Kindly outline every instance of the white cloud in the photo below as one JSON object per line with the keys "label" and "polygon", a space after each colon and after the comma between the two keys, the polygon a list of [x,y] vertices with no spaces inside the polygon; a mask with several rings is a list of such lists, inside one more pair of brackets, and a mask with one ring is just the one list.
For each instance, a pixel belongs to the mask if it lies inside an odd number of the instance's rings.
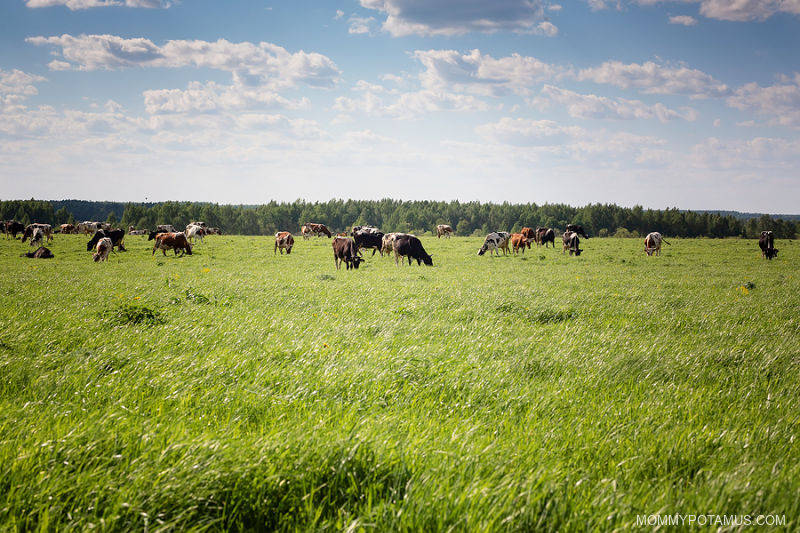
{"label": "white cloud", "polygon": [[254,85],[259,84],[275,89],[291,87],[301,82],[316,87],[332,87],[337,83],[340,72],[332,60],[321,54],[303,52],[291,53],[279,46],[263,42],[256,44],[247,42],[233,43],[223,39],[214,42],[175,40],[160,46],[145,38],[126,38],[110,35],[83,35],[76,37],[66,34],[59,37],[30,37],[25,40],[35,45],[50,45],[59,47],[64,60],[51,63],[51,68],[63,70],[67,61],[73,69],[90,71],[140,67],[163,67],[174,68],[191,66],[209,68],[231,72],[238,83]]}
{"label": "white cloud", "polygon": [[205,84],[198,82],[191,82],[187,90],[169,89],[144,91],[144,98],[145,108],[148,114],[198,112],[205,113],[227,111],[238,111],[254,109],[292,109],[307,108],[310,104],[307,99],[292,102],[273,92],[260,87],[248,87],[240,85],[221,85],[211,82]]}
{"label": "white cloud", "polygon": [[668,19],[670,24],[674,24],[688,26],[693,26],[697,24],[697,20],[693,17],[684,15],[680,16],[672,16]]}
{"label": "white cloud", "polygon": [[26,6],[30,8],[41,8],[57,6],[64,6],[71,10],[77,10],[101,7],[106,7],[123,6],[134,8],[169,8],[171,4],[169,1],[156,0],[62,0],[26,0]]}
{"label": "white cloud", "polygon": [[505,117],[494,123],[481,125],[476,128],[476,133],[489,142],[533,150],[563,157],[582,159],[599,155],[615,157],[634,157],[644,149],[650,149],[664,144],[664,141],[657,138],[602,130],[592,131],[576,126],[565,126],[549,120],[535,120]]}
{"label": "white cloud", "polygon": [[762,87],[755,83],[749,83],[737,89],[726,101],[729,106],[741,110],[752,111],[760,115],[769,116],[771,124],[785,126],[800,127],[800,73],[796,73],[794,78],[783,78],[782,83],[767,87]]}
{"label": "white cloud", "polygon": [[[719,20],[745,22],[750,21],[763,21],[777,14],[784,13],[794,15],[800,15],[800,2],[796,0],[629,0],[638,5],[654,5],[662,3],[688,3],[699,4],[699,11],[704,17]],[[595,10],[607,8],[605,0],[587,0],[590,7]],[[619,0],[616,7],[620,7]]]}
{"label": "white cloud", "polygon": [[[367,115],[389,117],[406,120],[420,118],[432,113],[447,112],[462,112],[485,111],[490,109],[489,105],[473,96],[426,89],[415,91],[400,93],[396,91],[389,91],[381,87],[375,88],[362,82],[354,89],[362,93],[358,98],[351,98],[343,96],[337,98],[333,107],[335,111],[347,114],[362,113]],[[343,121],[345,117],[340,116],[338,121]]]}
{"label": "white cloud", "polygon": [[477,94],[499,96],[511,93],[525,95],[530,93],[533,85],[565,75],[566,69],[545,63],[533,57],[516,54],[497,59],[483,54],[478,50],[472,50],[468,55],[450,50],[430,50],[428,51],[415,51],[413,56],[427,68],[420,76],[422,86],[429,89],[448,90]]}
{"label": "white cloud", "polygon": [[729,94],[730,90],[726,85],[713,79],[713,77],[701,71],[683,66],[673,67],[662,65],[649,61],[642,64],[627,64],[617,61],[607,61],[599,66],[582,70],[576,75],[579,80],[612,85],[623,88],[634,88],[648,94],[673,94],[686,95],[694,98],[715,97],[721,97]]}
{"label": "white cloud", "polygon": [[348,21],[350,25],[348,29],[348,33],[353,34],[372,34],[374,25],[376,24],[376,20],[372,17],[363,17],[351,16]]}
{"label": "white cloud", "polygon": [[[509,31],[521,33],[542,33],[541,22],[545,22],[543,1],[537,0],[501,0],[488,2],[483,0],[359,0],[363,7],[384,13],[387,17],[382,28],[394,36],[419,35],[457,35],[472,32],[486,32]],[[551,34],[545,30],[544,35]]]}
{"label": "white cloud", "polygon": [[726,169],[743,169],[747,168],[762,169],[780,169],[794,171],[800,161],[800,140],[791,140],[775,138],[756,137],[752,139],[738,140],[724,140],[716,138],[710,138],[692,148],[692,163],[701,168]]}
{"label": "white cloud", "polygon": [[555,103],[565,106],[570,116],[582,119],[608,119],[621,120],[644,119],[657,119],[662,122],[679,119],[689,121],[695,121],[698,113],[690,108],[684,108],[679,111],[671,109],[660,103],[649,105],[637,100],[631,100],[620,98],[613,99],[594,95],[579,94],[568,90],[549,85],[545,85],[540,94],[533,102],[534,106],[545,107]]}

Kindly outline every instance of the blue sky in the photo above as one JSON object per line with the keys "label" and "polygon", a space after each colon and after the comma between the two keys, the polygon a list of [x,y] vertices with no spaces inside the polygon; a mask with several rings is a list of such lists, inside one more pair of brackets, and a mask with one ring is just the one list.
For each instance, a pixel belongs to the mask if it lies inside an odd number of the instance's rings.
{"label": "blue sky", "polygon": [[359,0],[348,1],[66,0],[4,0],[0,5],[0,182],[2,199],[26,198],[137,201],[187,200],[253,204],[273,201],[383,198],[585,204],[598,202],[655,208],[718,209],[780,213],[800,213],[800,0],[579,0],[559,2],[532,0]]}

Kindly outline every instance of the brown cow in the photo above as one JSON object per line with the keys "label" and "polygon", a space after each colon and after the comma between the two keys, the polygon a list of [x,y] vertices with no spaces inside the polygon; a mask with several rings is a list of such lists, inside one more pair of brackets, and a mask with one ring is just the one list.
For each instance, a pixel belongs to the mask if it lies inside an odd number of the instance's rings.
{"label": "brown cow", "polygon": [[521,248],[523,256],[525,249],[526,245],[530,246],[529,245],[527,240],[523,233],[515,233],[511,235],[511,243],[514,255],[516,255]]}
{"label": "brown cow", "polygon": [[291,233],[287,231],[284,231],[276,233],[275,238],[274,252],[275,254],[279,248],[282,255],[285,249],[287,254],[290,254],[294,243],[293,237]]}
{"label": "brown cow", "polygon": [[535,241],[538,245],[536,230],[529,227],[523,227],[520,232],[525,238],[527,247],[530,248],[530,243]]}
{"label": "brown cow", "polygon": [[644,244],[645,248],[646,255],[649,256],[655,255],[658,256],[660,255],[662,242],[666,244],[671,244],[665,240],[659,232],[650,232],[645,238]]}
{"label": "brown cow", "polygon": [[23,257],[34,258],[54,258],[54,254],[47,248],[41,245],[35,252],[30,252],[22,254]]}
{"label": "brown cow", "polygon": [[61,224],[60,227],[60,232],[63,234],[70,234],[77,233],[75,226],[72,224]]}
{"label": "brown cow", "polygon": [[163,232],[161,233],[151,234],[152,238],[155,240],[152,253],[153,256],[157,249],[161,249],[165,257],[166,255],[166,250],[173,250],[175,255],[178,255],[178,251],[181,250],[181,257],[185,254],[192,255],[191,245],[183,232],[173,233],[175,232]]}

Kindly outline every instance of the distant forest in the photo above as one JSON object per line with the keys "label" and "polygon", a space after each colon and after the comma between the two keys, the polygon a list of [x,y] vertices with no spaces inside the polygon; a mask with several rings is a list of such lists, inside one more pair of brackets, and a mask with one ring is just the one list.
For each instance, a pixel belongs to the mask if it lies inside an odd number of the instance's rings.
{"label": "distant forest", "polygon": [[457,235],[479,235],[498,230],[517,232],[524,226],[562,229],[569,223],[582,224],[590,235],[602,237],[636,237],[656,230],[669,237],[735,237],[756,238],[762,230],[773,230],[777,238],[794,239],[798,233],[800,217],[793,215],[782,217],[728,212],[643,209],[640,205],[630,208],[609,204],[592,204],[579,208],[561,204],[503,204],[452,201],[350,200],[275,202],[259,205],[227,205],[191,202],[127,203],[72,200],[48,201],[33,200],[0,201],[0,220],[17,220],[25,224],[36,222],[57,225],[82,221],[106,221],[116,226],[154,229],[156,225],[169,223],[180,229],[192,220],[202,220],[210,226],[219,227],[224,234],[267,235],[286,230],[298,233],[301,225],[307,222],[325,223],[333,232],[345,231],[353,225],[374,225],[385,231],[413,232],[420,235],[432,232],[437,224],[450,224]]}

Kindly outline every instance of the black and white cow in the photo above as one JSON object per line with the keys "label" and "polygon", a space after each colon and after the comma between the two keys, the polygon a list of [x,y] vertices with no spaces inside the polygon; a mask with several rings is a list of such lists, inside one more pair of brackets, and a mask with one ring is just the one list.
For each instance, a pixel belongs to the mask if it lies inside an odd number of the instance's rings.
{"label": "black and white cow", "polygon": [[374,255],[376,251],[380,252],[382,257],[383,240],[384,234],[381,232],[376,232],[366,231],[362,230],[356,232],[354,236],[354,240],[357,250],[366,249],[372,249],[373,251],[372,255]]}
{"label": "black and white cow", "polygon": [[499,249],[503,249],[503,255],[507,255],[509,251],[508,247],[510,238],[510,233],[506,232],[492,232],[487,235],[483,244],[478,253],[478,255],[484,255],[488,249],[491,257],[493,251],[499,256]]}
{"label": "black and white cow", "polygon": [[123,242],[126,232],[121,229],[116,229],[110,230],[98,229],[87,244],[87,251],[93,250],[96,246],[99,240],[103,238],[109,238],[112,242],[113,247],[117,247],[121,251],[126,251]]}

